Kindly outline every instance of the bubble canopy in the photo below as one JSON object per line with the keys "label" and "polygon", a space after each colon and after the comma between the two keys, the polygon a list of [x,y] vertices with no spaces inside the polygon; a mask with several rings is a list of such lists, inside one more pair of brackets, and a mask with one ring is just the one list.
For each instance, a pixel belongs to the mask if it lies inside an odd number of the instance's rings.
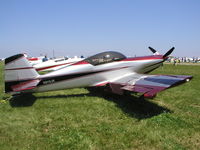
{"label": "bubble canopy", "polygon": [[112,51],[106,51],[108,52],[103,52],[87,58],[84,60],[93,65],[97,65],[104,64],[116,61],[122,60],[126,58],[126,56],[118,52]]}

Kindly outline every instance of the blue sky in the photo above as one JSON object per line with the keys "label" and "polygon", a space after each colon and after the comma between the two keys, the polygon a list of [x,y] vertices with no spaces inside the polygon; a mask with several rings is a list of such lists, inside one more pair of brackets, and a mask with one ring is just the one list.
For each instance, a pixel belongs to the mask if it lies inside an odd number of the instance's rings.
{"label": "blue sky", "polygon": [[200,0],[0,0],[0,44],[1,58],[15,54],[25,52],[32,56],[38,56],[41,54],[46,54],[51,58],[53,49],[57,56],[67,56],[82,55],[87,56],[104,51],[111,50],[121,52],[129,56],[148,55],[152,53],[148,50],[148,46],[158,49],[160,53],[164,53],[173,46],[176,48],[173,55],[178,56],[200,56]]}

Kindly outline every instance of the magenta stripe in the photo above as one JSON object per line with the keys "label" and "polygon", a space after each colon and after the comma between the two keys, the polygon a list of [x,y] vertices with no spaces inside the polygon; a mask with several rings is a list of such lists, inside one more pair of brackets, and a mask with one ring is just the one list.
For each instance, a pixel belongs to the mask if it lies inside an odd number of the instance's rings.
{"label": "magenta stripe", "polygon": [[139,57],[135,57],[127,58],[123,60],[120,61],[132,61],[145,60],[150,60],[163,59],[162,56],[163,55],[158,55],[154,56],[149,56]]}

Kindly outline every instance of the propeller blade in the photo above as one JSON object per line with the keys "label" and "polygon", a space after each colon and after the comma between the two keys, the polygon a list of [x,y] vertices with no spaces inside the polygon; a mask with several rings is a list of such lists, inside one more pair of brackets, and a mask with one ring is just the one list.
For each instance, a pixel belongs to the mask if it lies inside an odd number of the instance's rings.
{"label": "propeller blade", "polygon": [[175,48],[173,46],[167,53],[163,55],[163,58],[165,58],[171,54]]}
{"label": "propeller blade", "polygon": [[157,51],[151,47],[147,47],[154,53],[158,52]]}

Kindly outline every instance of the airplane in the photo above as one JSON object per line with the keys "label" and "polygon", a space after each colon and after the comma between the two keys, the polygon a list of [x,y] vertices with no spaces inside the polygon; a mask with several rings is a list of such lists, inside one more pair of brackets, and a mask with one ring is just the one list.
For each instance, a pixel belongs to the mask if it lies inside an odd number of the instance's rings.
{"label": "airplane", "polygon": [[36,65],[41,63],[45,61],[43,60],[47,61],[48,59],[47,60],[46,56],[32,57],[27,57],[29,56],[25,53],[23,53],[24,55],[28,60],[31,65]]}
{"label": "airplane", "polygon": [[156,94],[166,89],[180,84],[190,80],[193,76],[177,75],[151,75],[147,74],[162,65],[163,63],[173,51],[175,47],[172,47],[166,54],[160,55],[157,51],[152,48],[149,49],[153,52],[153,55],[140,57],[127,57],[119,52],[113,51],[108,51],[97,54],[80,61],[73,64],[49,73],[43,75],[39,75],[35,68],[30,64],[23,54],[18,54],[5,59],[5,92],[10,94],[14,96],[17,95],[21,95],[25,93],[30,93],[51,91],[58,90],[82,87],[87,88],[92,88],[99,87],[103,88],[107,91],[117,94],[122,95],[128,93],[140,93],[142,97],[147,98],[154,98]]}
{"label": "airplane", "polygon": [[64,58],[66,57],[60,58],[50,59],[44,62],[39,63],[32,66],[37,70],[35,71],[54,71],[58,69],[62,68],[77,62],[83,60],[83,58],[78,58],[77,56],[73,58]]}

